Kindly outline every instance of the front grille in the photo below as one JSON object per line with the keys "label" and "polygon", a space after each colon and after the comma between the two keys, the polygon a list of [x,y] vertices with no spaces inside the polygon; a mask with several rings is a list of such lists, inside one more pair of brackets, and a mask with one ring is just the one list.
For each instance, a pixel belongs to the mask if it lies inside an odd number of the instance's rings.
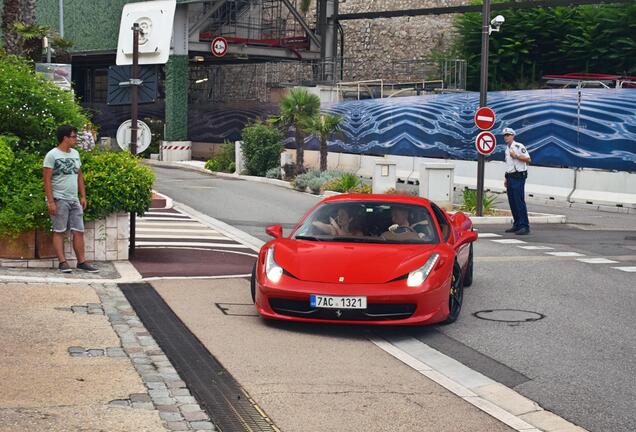
{"label": "front grille", "polygon": [[416,308],[416,304],[368,304],[366,309],[327,309],[311,308],[308,300],[301,301],[276,298],[270,298],[269,303],[272,309],[277,313],[282,315],[315,319],[334,320],[367,321],[374,321],[397,320],[409,318],[414,312]]}

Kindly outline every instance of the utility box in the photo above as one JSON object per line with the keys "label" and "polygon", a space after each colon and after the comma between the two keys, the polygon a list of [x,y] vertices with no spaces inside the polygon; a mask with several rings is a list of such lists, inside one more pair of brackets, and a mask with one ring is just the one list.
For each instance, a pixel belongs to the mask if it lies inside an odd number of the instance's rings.
{"label": "utility box", "polygon": [[439,205],[451,205],[453,201],[454,171],[454,163],[422,163],[420,166],[420,172],[419,195],[432,201]]}
{"label": "utility box", "polygon": [[245,168],[245,162],[242,150],[242,147],[243,141],[235,141],[235,170],[234,174],[240,175],[243,171]]}
{"label": "utility box", "polygon": [[377,194],[385,193],[388,189],[395,188],[397,179],[397,167],[396,163],[387,160],[385,161],[378,161],[375,165],[372,180],[372,193]]}

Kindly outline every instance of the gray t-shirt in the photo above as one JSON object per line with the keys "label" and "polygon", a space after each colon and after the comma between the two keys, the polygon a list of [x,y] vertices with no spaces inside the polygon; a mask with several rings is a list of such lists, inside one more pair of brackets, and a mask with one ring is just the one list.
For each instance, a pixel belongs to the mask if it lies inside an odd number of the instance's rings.
{"label": "gray t-shirt", "polygon": [[53,170],[52,177],[52,192],[54,199],[61,199],[79,201],[78,196],[78,176],[81,164],[79,153],[76,149],[70,149],[68,153],[63,151],[56,147],[51,150],[46,154],[43,165],[46,168],[50,168]]}

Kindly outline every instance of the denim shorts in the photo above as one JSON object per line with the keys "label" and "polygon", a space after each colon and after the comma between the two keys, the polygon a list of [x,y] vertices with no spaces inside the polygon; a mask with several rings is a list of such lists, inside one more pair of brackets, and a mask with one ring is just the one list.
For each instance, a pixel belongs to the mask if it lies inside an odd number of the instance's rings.
{"label": "denim shorts", "polygon": [[57,212],[55,215],[51,215],[52,227],[54,232],[61,233],[65,232],[69,229],[73,231],[84,232],[83,209],[79,201],[60,199],[54,199],[57,208]]}

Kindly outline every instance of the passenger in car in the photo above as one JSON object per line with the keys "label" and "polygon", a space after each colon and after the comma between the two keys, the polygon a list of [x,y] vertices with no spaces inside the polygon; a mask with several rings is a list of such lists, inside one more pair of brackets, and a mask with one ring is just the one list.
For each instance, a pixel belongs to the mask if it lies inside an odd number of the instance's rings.
{"label": "passenger in car", "polygon": [[322,232],[334,236],[363,236],[364,234],[360,218],[354,216],[354,211],[344,206],[340,206],[334,216],[329,217],[329,223],[319,221],[315,221],[311,224]]}

